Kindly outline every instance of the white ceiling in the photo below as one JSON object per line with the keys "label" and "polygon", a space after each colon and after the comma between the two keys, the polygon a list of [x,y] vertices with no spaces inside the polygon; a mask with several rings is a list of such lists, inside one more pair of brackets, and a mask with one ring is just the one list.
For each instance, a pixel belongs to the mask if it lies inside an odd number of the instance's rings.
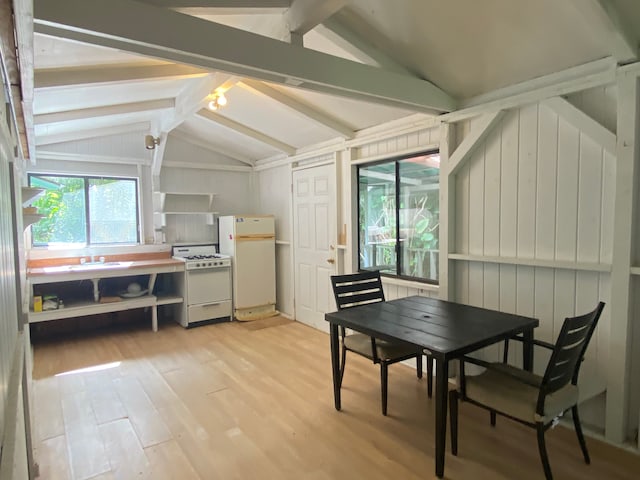
{"label": "white ceiling", "polygon": [[[196,142],[246,165],[258,160],[292,154],[301,148],[340,138],[351,138],[360,130],[414,114],[435,115],[453,110],[481,94],[610,56],[619,63],[637,62],[637,46],[640,39],[640,2],[636,0],[393,0],[209,0],[34,0],[32,25],[23,18],[17,28],[34,28],[33,42],[19,41],[22,69],[33,66],[33,126],[31,142],[39,152],[54,144],[126,131],[140,131],[140,142],[146,133]],[[206,111],[207,95],[217,89],[224,90],[229,104],[215,113]],[[13,0],[19,11],[29,11],[28,0]]]}

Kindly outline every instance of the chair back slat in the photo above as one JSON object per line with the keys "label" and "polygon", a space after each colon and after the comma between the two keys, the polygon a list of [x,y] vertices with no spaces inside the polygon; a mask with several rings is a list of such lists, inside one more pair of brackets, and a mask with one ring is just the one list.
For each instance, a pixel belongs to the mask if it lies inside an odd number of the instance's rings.
{"label": "chair back slat", "polygon": [[356,306],[384,301],[385,299],[379,271],[365,271],[359,273],[344,275],[337,275],[331,276],[331,280],[336,304],[339,310]]}
{"label": "chair back slat", "polygon": [[601,301],[594,311],[584,315],[565,319],[543,377],[537,408],[539,414],[544,414],[544,399],[547,395],[559,390],[570,382],[574,384],[577,382],[581,362],[605,304]]}

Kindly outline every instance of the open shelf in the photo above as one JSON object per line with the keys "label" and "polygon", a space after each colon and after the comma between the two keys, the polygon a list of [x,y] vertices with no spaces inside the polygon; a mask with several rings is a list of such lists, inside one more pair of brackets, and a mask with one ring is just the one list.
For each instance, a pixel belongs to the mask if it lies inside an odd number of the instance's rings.
{"label": "open shelf", "polygon": [[26,228],[32,224],[37,222],[43,218],[45,217],[45,215],[39,214],[23,214],[23,227]]}
{"label": "open shelf", "polygon": [[182,296],[168,295],[156,295],[156,305],[161,306],[159,305],[163,305],[176,304],[183,303],[183,299],[184,300]]}
{"label": "open shelf", "polygon": [[45,189],[40,188],[26,187],[22,187],[21,190],[22,202],[23,206],[27,206],[34,200],[45,193]]}
{"label": "open shelf", "polygon": [[79,301],[68,303],[66,307],[54,310],[48,310],[40,312],[35,312],[31,311],[29,314],[29,323],[34,323],[53,320],[106,313],[111,312],[127,310],[137,308],[150,307],[156,305],[156,297],[152,295],[145,295],[145,296],[129,299],[123,299],[117,302],[102,303],[90,301]]}

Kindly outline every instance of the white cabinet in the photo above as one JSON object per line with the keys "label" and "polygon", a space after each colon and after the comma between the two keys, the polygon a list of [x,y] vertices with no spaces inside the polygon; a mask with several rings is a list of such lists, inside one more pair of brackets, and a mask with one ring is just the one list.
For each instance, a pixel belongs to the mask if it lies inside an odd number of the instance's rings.
{"label": "white cabinet", "polygon": [[182,243],[213,242],[216,234],[216,214],[213,204],[216,194],[212,193],[184,192],[167,192],[154,192],[154,225],[157,243]]}

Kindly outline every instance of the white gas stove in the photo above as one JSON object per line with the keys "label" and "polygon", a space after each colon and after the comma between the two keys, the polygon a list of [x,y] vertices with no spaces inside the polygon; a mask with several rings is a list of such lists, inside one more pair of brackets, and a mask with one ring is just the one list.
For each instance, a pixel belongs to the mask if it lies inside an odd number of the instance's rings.
{"label": "white gas stove", "polygon": [[227,255],[218,254],[215,245],[195,245],[191,246],[173,246],[173,258],[184,261],[186,270],[213,268],[219,268],[230,267],[231,263],[231,258]]}
{"label": "white gas stove", "polygon": [[218,254],[215,245],[177,245],[173,247],[172,252],[173,258],[185,262],[185,274],[180,284],[179,290],[185,300],[182,310],[176,319],[181,325],[187,328],[201,324],[231,320],[232,302],[231,269],[231,258],[226,255]]}

